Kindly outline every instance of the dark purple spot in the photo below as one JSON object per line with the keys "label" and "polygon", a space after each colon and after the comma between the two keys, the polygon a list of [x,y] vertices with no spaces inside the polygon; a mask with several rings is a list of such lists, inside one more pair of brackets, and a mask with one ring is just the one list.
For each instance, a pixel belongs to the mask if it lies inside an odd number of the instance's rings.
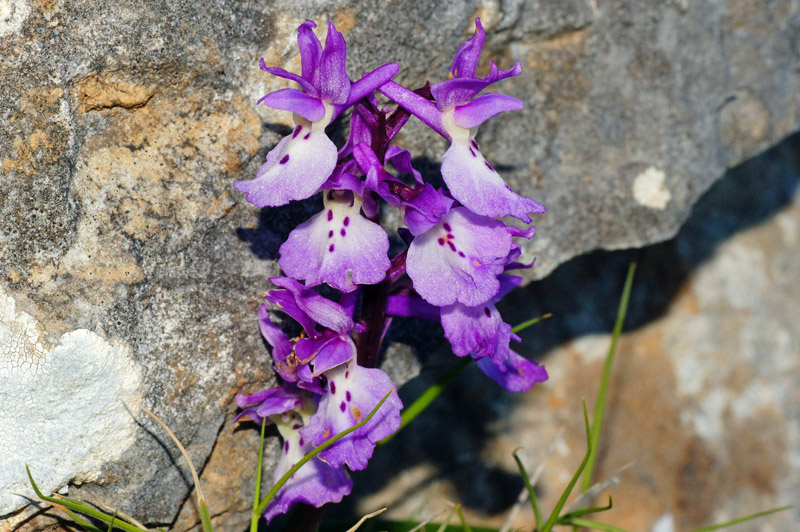
{"label": "dark purple spot", "polygon": [[473,138],[471,141],[472,146],[477,150],[479,150],[479,148],[477,143]]}
{"label": "dark purple spot", "polygon": [[292,135],[292,138],[296,138],[299,133],[300,133],[302,129],[302,125],[297,125]]}
{"label": "dark purple spot", "polygon": [[310,132],[306,134],[303,138],[304,140],[308,140],[311,134]]}
{"label": "dark purple spot", "polygon": [[335,382],[334,381],[330,381],[329,384],[329,388],[332,394],[335,394],[336,392]]}
{"label": "dark purple spot", "polygon": [[469,150],[471,154],[473,157],[477,157],[477,155],[473,149],[471,148],[469,148]]}
{"label": "dark purple spot", "polygon": [[284,450],[285,453],[288,453],[290,445],[289,440],[285,441]]}
{"label": "dark purple spot", "polygon": [[455,246],[452,242],[448,241],[447,243],[450,248],[453,252],[457,251]]}
{"label": "dark purple spot", "polygon": [[350,391],[346,391],[346,401],[350,402],[352,398]]}
{"label": "dark purple spot", "polygon": [[328,235],[330,239],[331,238],[332,238],[334,234],[334,231],[332,230],[330,230]]}
{"label": "dark purple spot", "polygon": [[299,441],[299,445],[302,447],[304,444],[304,439],[301,437]]}
{"label": "dark purple spot", "polygon": [[289,154],[287,154],[280,160],[279,164],[281,164],[282,165],[287,163],[290,157]]}
{"label": "dark purple spot", "polygon": [[489,161],[484,161],[485,164],[488,169],[493,172],[495,171],[493,167],[487,162]]}
{"label": "dark purple spot", "polygon": [[329,251],[329,252],[333,252],[335,248],[334,244],[330,244],[329,249],[328,247]]}
{"label": "dark purple spot", "polygon": [[330,221],[333,219],[333,213],[331,209],[329,209],[327,215],[327,220]]}
{"label": "dark purple spot", "polygon": [[296,423],[298,424],[294,424],[292,427],[293,430],[297,430],[301,428],[302,428],[302,424]]}
{"label": "dark purple spot", "polygon": [[344,226],[347,227],[349,225],[350,221],[349,216],[346,216],[343,221]]}
{"label": "dark purple spot", "polygon": [[461,258],[465,257],[465,255],[463,251],[459,251],[458,254]]}
{"label": "dark purple spot", "polygon": [[345,412],[346,408],[346,403],[344,402],[343,401],[340,405],[340,410],[343,412]]}
{"label": "dark purple spot", "polygon": [[491,317],[491,313],[488,307],[484,307],[484,313],[487,317]]}
{"label": "dark purple spot", "polygon": [[342,237],[346,236],[346,231],[343,227],[340,231],[340,233]]}
{"label": "dark purple spot", "polygon": [[450,225],[444,222],[443,227],[447,232],[451,232],[452,230]]}
{"label": "dark purple spot", "polygon": [[349,370],[346,370],[345,377],[348,378],[349,378]]}

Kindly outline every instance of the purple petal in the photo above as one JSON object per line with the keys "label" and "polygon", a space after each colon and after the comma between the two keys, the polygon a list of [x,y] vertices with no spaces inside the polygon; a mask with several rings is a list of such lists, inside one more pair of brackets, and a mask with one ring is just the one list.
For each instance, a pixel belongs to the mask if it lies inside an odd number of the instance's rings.
{"label": "purple petal", "polygon": [[352,84],[350,90],[350,94],[346,103],[345,107],[351,106],[362,99],[366,97],[390,80],[399,70],[399,65],[396,63],[389,63],[383,65],[372,71],[366,74],[360,79]]}
{"label": "purple petal", "polygon": [[484,358],[477,361],[477,365],[486,375],[499,384],[505,389],[510,392],[522,392],[527,391],[536,383],[545,381],[548,377],[547,373],[544,367],[539,365],[524,358],[511,350],[508,359],[504,362],[502,370],[488,358]]}
{"label": "purple petal", "polygon": [[426,183],[420,193],[410,200],[402,204],[405,206],[404,217],[404,222],[415,236],[423,234],[441,221],[443,217],[447,215],[454,201],[446,196],[440,191],[435,190],[431,185]]}
{"label": "purple petal", "polygon": [[422,177],[420,173],[412,167],[411,160],[411,153],[407,150],[401,149],[395,145],[391,145],[387,150],[385,156],[385,161],[392,164],[400,173],[412,175],[417,183],[423,183]]}
{"label": "purple petal", "polygon": [[234,421],[245,415],[260,424],[264,418],[301,408],[308,399],[308,393],[304,392],[293,385],[285,385],[260,391],[250,395],[238,394],[236,400],[237,405],[245,410],[238,415]]}
{"label": "purple petal", "polygon": [[[329,502],[338,502],[352,490],[352,480],[343,468],[335,468],[316,457],[302,466],[283,487],[265,509],[264,516],[268,523],[277,515],[287,512],[291,506],[297,503],[303,503],[318,507]],[[302,418],[296,413],[284,415],[276,424],[283,439],[283,452],[279,460],[274,473],[275,483],[295,464],[314,448],[312,444],[300,435],[300,430],[293,428],[302,425]]]}
{"label": "purple petal", "polygon": [[321,100],[297,89],[282,89],[268,94],[261,98],[258,103],[262,103],[269,107],[293,112],[312,122],[320,121],[325,116],[325,107]]}
{"label": "purple petal", "polygon": [[521,110],[524,106],[523,102],[515,98],[503,94],[493,93],[484,94],[461,106],[457,106],[454,110],[453,117],[454,121],[458,126],[469,129],[478,126],[488,119],[505,111],[517,110]]}
{"label": "purple petal", "polygon": [[475,23],[476,27],[475,34],[461,45],[455,55],[455,57],[450,69],[450,73],[456,78],[461,77],[472,78],[475,74],[480,56],[485,40],[485,33],[479,18],[475,18]]}
{"label": "purple petal", "polygon": [[318,338],[305,338],[298,341],[296,345],[296,353],[301,362],[305,364],[313,361],[313,369],[310,373],[312,377],[317,377],[323,373],[339,365],[350,361],[356,355],[356,348],[349,335],[339,335],[330,331]]}
{"label": "purple petal", "polygon": [[321,129],[316,131],[312,130],[310,123],[303,121],[297,125],[293,134],[282,139],[276,147],[268,153],[265,164],[260,168],[255,179],[247,181],[237,181],[232,185],[238,190],[246,194],[246,199],[259,208],[284,205],[293,200],[304,200],[316,193],[333,171],[337,161],[337,148]]}
{"label": "purple petal", "polygon": [[417,292],[430,303],[437,306],[451,305],[457,301],[468,306],[482,305],[498,292],[500,286],[497,276],[501,273],[512,244],[512,239],[501,222],[475,214],[462,207],[451,210],[442,222],[423,234],[415,237],[408,250],[407,270]]}
{"label": "purple petal", "polygon": [[436,83],[431,86],[431,92],[439,109],[444,110],[466,103],[482,91],[493,84],[506,78],[516,76],[521,73],[521,66],[518,60],[510,70],[500,70],[492,61],[490,74],[482,78],[468,78],[460,77]]}
{"label": "purple petal", "polygon": [[289,337],[285,334],[281,328],[270,321],[268,308],[266,304],[262,304],[258,310],[260,331],[265,339],[272,348],[272,356],[276,370],[285,381],[289,382],[293,382],[297,380],[296,371],[296,361],[290,357],[293,347]]}
{"label": "purple petal", "polygon": [[264,58],[260,58],[260,68],[265,71],[271,74],[285,79],[289,79],[296,82],[308,93],[313,96],[318,96],[318,93],[316,89],[310,81],[305,79],[298,75],[287,71],[279,67],[267,67]]}
{"label": "purple petal", "polygon": [[335,194],[328,192],[326,197],[324,210],[293,230],[285,243],[281,246],[279,264],[286,274],[305,281],[307,285],[326,283],[342,292],[351,292],[360,284],[376,284],[383,280],[390,265],[388,256],[389,242],[387,233],[378,225],[360,215],[361,201],[350,194],[342,195],[344,201],[330,198]]}
{"label": "purple petal", "polygon": [[377,90],[405,109],[431,128],[445,138],[450,139],[450,137],[444,128],[442,121],[442,114],[437,105],[408,89],[392,81],[388,81]]}
{"label": "purple petal", "polygon": [[318,88],[321,99],[334,104],[343,104],[347,102],[350,93],[351,83],[346,72],[346,43],[342,35],[336,29],[332,22],[328,20],[328,32],[324,50],[321,55],[319,65],[319,73],[318,80],[315,84]]}
{"label": "purple petal", "polygon": [[460,357],[469,356],[476,360],[488,357],[496,364],[502,364],[509,356],[509,344],[511,337],[511,326],[504,322],[492,301],[482,305],[470,307],[457,303],[441,308],[441,322],[444,329],[445,336],[452,346],[454,354]]}
{"label": "purple petal", "polygon": [[420,298],[406,295],[394,295],[388,297],[386,308],[386,314],[392,316],[412,317],[426,319],[432,321],[440,321],[440,311],[439,307],[433,306]]}
{"label": "purple petal", "polygon": [[[328,383],[328,393],[323,396],[316,414],[312,416],[307,427],[301,430],[301,434],[317,446],[329,439],[363,420],[386,394],[395,389],[391,380],[382,370],[375,368],[363,368],[354,363],[342,365],[327,373]],[[334,444],[319,455],[322,460],[334,466],[346,465],[353,470],[364,469],[373,452],[376,443],[398,430],[401,422],[400,414],[402,403],[395,390],[371,420],[364,426]]]}
{"label": "purple petal", "polygon": [[301,57],[302,69],[302,77],[316,87],[315,79],[319,68],[320,59],[322,54],[322,45],[312,30],[317,26],[312,20],[307,20],[298,27],[298,34],[297,41]]}
{"label": "purple petal", "polygon": [[441,169],[442,175],[453,197],[475,213],[490,217],[513,216],[528,224],[531,220],[527,213],[545,213],[545,207],[536,201],[519,195],[511,189],[485,159],[477,148],[477,144],[470,140],[469,142],[453,142],[443,157]]}
{"label": "purple petal", "polygon": [[514,275],[503,274],[498,277],[500,284],[500,289],[494,299],[495,303],[500,300],[512,290],[520,286],[524,279],[523,277]]}
{"label": "purple petal", "polygon": [[[288,290],[292,295],[299,309],[307,315],[310,319],[326,328],[341,334],[350,332],[354,325],[351,318],[342,306],[322,296],[312,289],[304,286],[296,280],[285,277],[273,277],[268,280],[274,284]],[[313,335],[313,331],[305,330],[308,334]],[[273,295],[271,290],[267,297]]]}

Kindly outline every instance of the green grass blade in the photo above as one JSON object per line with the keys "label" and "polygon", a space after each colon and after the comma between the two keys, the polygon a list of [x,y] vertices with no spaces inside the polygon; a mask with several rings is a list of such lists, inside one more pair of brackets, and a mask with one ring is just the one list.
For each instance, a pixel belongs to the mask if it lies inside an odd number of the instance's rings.
{"label": "green grass blade", "polygon": [[461,505],[457,505],[454,509],[459,518],[462,528],[462,532],[473,532],[469,526],[466,521],[465,517],[461,509]]}
{"label": "green grass blade", "polygon": [[611,369],[626,315],[636,267],[636,263],[632,262],[629,267],[618,309],[616,322],[613,330],[611,344],[604,365],[602,378],[595,404],[592,428],[591,457],[586,469],[582,480],[581,491],[585,491],[591,486],[592,478],[603,420],[611,373]]}
{"label": "green grass blade", "polygon": [[613,507],[613,503],[610,495],[608,505],[601,507],[586,508],[573,511],[563,515],[559,518],[560,520],[583,516],[588,514],[599,513],[609,510]]}
{"label": "green grass blade", "polygon": [[528,320],[517,325],[512,328],[512,333],[517,333],[523,331],[531,326],[536,324],[545,319],[552,317],[552,313],[548,313],[538,317]]}
{"label": "green grass blade", "polygon": [[725,528],[742,523],[768,515],[791,509],[793,505],[789,505],[756,513],[743,517],[723,523],[697,529],[691,532],[708,532]]}
{"label": "green grass blade", "polygon": [[380,401],[363,420],[328,440],[308,453],[282,476],[279,480],[269,491],[265,497],[259,504],[256,510],[257,514],[261,516],[269,503],[292,476],[304,465],[330,446],[346,436],[364,426],[374,416],[389,397],[396,392],[393,388]]}
{"label": "green grass blade", "polygon": [[112,517],[112,519],[109,523],[109,525],[107,531],[108,532],[112,532],[114,527],[114,524],[117,518],[117,513],[116,510]]}
{"label": "green grass blade", "polygon": [[79,515],[73,512],[65,507],[58,508],[65,513],[79,526],[88,532],[102,532],[99,528],[95,526],[88,521],[84,519]]}
{"label": "green grass blade", "polygon": [[262,479],[263,461],[265,438],[266,417],[264,418],[261,425],[259,451],[256,475],[256,482],[254,495],[253,512],[251,519],[250,532],[257,532],[260,515],[257,511],[260,499],[260,491]]}
{"label": "green grass blade", "polygon": [[524,480],[525,486],[528,493],[535,519],[535,524],[537,530],[544,521],[543,517],[534,488],[531,483],[530,478],[516,451],[513,451],[512,455]]}
{"label": "green grass blade", "polygon": [[444,532],[449,529],[449,524],[455,514],[455,508],[448,516],[446,519],[437,530],[437,532]]}
{"label": "green grass blade", "polygon": [[592,442],[592,430],[589,423],[588,413],[586,407],[585,400],[583,403],[583,409],[587,442],[587,451],[581,463],[562,494],[544,526],[541,528],[540,532],[548,532],[552,529],[559,517],[560,513],[564,506],[574,487],[580,478],[588,462],[592,455],[591,440]]}
{"label": "green grass blade", "polygon": [[204,500],[201,500],[199,510],[204,532],[213,532],[213,529],[209,512],[208,507]]}
{"label": "green grass blade", "polygon": [[32,475],[28,466],[26,464],[26,469],[29,480],[38,498],[53,505],[66,508],[103,521],[107,523],[114,522],[115,527],[130,532],[150,532],[145,529],[140,528],[130,524],[115,517],[104,513],[80,501],[66,497],[58,498],[45,496],[40,490],[33,479]]}
{"label": "green grass blade", "polygon": [[605,532],[629,532],[624,529],[605,523],[588,519],[575,517],[559,523],[566,525],[594,530],[599,530]]}
{"label": "green grass blade", "polygon": [[459,373],[471,363],[472,358],[466,357],[453,366],[446,372],[408,407],[404,409],[401,415],[401,425],[398,431],[382,440],[378,445],[382,445],[387,443],[432,404],[434,400],[440,396],[444,390],[455,378]]}

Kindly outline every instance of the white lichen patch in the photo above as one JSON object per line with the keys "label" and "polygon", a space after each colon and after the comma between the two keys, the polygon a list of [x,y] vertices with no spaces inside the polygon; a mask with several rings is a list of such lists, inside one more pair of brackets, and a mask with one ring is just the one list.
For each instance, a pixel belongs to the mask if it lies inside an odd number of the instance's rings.
{"label": "white lichen patch", "polygon": [[3,0],[0,4],[0,39],[17,32],[27,18],[30,12],[30,4],[25,0]]}
{"label": "white lichen patch", "polygon": [[671,199],[671,193],[665,186],[665,173],[657,168],[651,166],[635,177],[633,185],[633,195],[636,202],[651,209],[664,210]]}
{"label": "white lichen patch", "polygon": [[130,358],[130,348],[118,342],[108,342],[92,331],[80,329],[65,333],[54,346],[47,342],[43,328],[31,315],[16,309],[16,302],[0,288],[0,428],[0,517],[20,508],[30,502],[12,493],[32,493],[24,467],[28,464],[41,489],[46,492],[57,490],[71,480],[82,481],[96,480],[102,464],[118,459],[134,441],[136,424],[125,407],[123,390],[137,398],[141,379],[137,368]]}

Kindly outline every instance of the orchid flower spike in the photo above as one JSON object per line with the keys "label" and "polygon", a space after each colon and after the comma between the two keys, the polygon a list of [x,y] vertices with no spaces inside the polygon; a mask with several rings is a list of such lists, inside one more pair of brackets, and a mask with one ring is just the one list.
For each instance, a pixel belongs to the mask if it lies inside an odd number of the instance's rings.
{"label": "orchid flower spike", "polygon": [[385,64],[352,83],[346,74],[346,44],[343,37],[329,20],[327,37],[324,49],[313,32],[316,24],[309,19],[298,27],[298,43],[302,65],[301,76],[277,67],[267,67],[263,57],[260,64],[261,69],[271,74],[297,82],[303,90],[286,88],[268,94],[258,101],[275,109],[291,111],[296,125],[291,135],[284,137],[269,154],[253,180],[235,182],[233,187],[247,195],[247,200],[259,207],[284,205],[293,200],[303,200],[315,194],[332,173],[337,161],[337,148],[325,133],[325,128],[342,112],[377,89],[398,72],[399,66],[394,63]]}
{"label": "orchid flower spike", "polygon": [[475,138],[478,126],[488,119],[505,111],[522,109],[523,102],[510,96],[496,93],[478,94],[496,82],[520,74],[522,69],[518,60],[510,70],[500,70],[492,61],[489,74],[482,78],[474,76],[485,39],[485,31],[477,18],[475,34],[458,49],[450,70],[451,79],[433,84],[431,88],[434,103],[393,82],[387,82],[378,90],[414,115],[451,142],[451,146],[444,155],[441,170],[445,182],[454,198],[473,212],[488,217],[512,216],[528,223],[532,222],[528,213],[545,213],[545,207],[536,201],[519,195],[510,188],[481,153]]}

